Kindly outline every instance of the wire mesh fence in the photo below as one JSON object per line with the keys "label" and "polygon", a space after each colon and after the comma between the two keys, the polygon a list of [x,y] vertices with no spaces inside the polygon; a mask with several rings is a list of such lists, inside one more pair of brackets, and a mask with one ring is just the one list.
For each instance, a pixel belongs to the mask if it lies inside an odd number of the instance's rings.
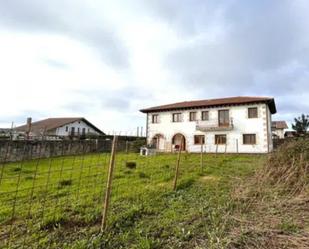
{"label": "wire mesh fence", "polygon": [[[52,247],[59,248],[58,243],[70,243],[65,234],[74,232],[74,238],[81,236],[84,228],[91,229],[90,234],[100,232],[100,226],[103,212],[105,207],[104,200],[107,182],[108,168],[111,156],[111,141],[107,141],[103,146],[93,149],[86,141],[57,143],[56,154],[49,152],[49,156],[46,155],[46,143],[40,141],[35,145],[25,142],[17,149],[15,144],[9,141],[1,151],[0,182],[0,248],[41,248]],[[131,141],[118,141],[116,148],[117,152],[111,187],[110,205],[106,223],[107,228],[119,229],[127,223],[128,212],[142,209],[144,203],[162,194],[172,192],[175,175],[175,167],[180,156],[181,156],[177,187],[179,189],[191,183],[194,175],[200,174],[202,169],[200,162],[207,163],[200,155],[191,155],[184,153],[159,154],[151,156],[141,156],[138,152],[138,146]],[[19,158],[14,162],[10,162],[12,158]],[[59,242],[54,242],[56,236]],[[58,238],[64,238],[60,242]]]}

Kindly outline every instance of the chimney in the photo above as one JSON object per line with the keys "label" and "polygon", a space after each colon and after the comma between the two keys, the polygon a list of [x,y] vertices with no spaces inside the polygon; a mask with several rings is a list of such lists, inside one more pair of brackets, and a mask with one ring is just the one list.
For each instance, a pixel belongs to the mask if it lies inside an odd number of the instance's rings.
{"label": "chimney", "polygon": [[28,141],[29,137],[29,136],[31,129],[32,118],[30,117],[27,118],[26,131],[26,135]]}

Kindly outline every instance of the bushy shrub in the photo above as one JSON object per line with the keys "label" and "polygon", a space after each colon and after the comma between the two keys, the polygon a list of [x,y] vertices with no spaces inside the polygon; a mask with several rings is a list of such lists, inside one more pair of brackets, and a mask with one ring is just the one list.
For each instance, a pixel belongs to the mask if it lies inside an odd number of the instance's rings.
{"label": "bushy shrub", "polygon": [[136,167],[136,162],[126,162],[126,167],[130,169],[135,169]]}
{"label": "bushy shrub", "polygon": [[140,138],[136,140],[131,142],[130,145],[130,152],[134,152],[137,153],[139,152],[141,147],[146,145],[146,140],[144,138]]}

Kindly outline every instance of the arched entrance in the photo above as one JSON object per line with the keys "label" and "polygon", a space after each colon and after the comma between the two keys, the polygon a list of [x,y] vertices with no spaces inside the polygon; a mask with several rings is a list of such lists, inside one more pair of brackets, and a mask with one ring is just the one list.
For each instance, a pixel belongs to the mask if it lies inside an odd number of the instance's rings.
{"label": "arched entrance", "polygon": [[172,144],[174,149],[179,150],[177,149],[182,148],[183,151],[186,150],[186,141],[185,136],[180,133],[175,134],[172,138]]}
{"label": "arched entrance", "polygon": [[152,139],[151,143],[154,147],[155,148],[158,150],[159,150],[163,151],[165,148],[165,140],[163,135],[161,134],[156,134]]}

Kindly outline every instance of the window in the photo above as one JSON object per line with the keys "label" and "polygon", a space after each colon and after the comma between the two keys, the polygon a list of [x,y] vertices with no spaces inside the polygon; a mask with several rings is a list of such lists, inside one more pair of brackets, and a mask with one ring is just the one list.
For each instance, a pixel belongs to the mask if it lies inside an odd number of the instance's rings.
{"label": "window", "polygon": [[77,131],[77,133],[80,134],[80,128],[78,126]]}
{"label": "window", "polygon": [[215,135],[215,144],[226,144],[226,135]]}
{"label": "window", "polygon": [[257,107],[251,107],[253,108],[248,108],[248,118],[257,118],[258,116],[258,111]]}
{"label": "window", "polygon": [[190,121],[196,121],[196,112],[190,112],[189,116],[190,114]]}
{"label": "window", "polygon": [[209,120],[209,112],[207,111],[202,111],[201,116],[201,120]]}
{"label": "window", "polygon": [[68,132],[68,126],[66,126],[65,131]]}
{"label": "window", "polygon": [[82,135],[85,135],[86,131],[86,128],[82,128]]}
{"label": "window", "polygon": [[243,144],[256,144],[256,134],[243,134]]}
{"label": "window", "polygon": [[172,118],[173,122],[181,122],[182,120],[182,114],[180,113],[173,113],[172,117],[173,119]]}
{"label": "window", "polygon": [[194,144],[205,144],[205,136],[203,135],[194,135]]}
{"label": "window", "polygon": [[157,114],[153,114],[152,117],[152,123],[158,123],[159,121],[159,115]]}
{"label": "window", "polygon": [[71,127],[71,135],[74,136],[75,134],[75,127]]}
{"label": "window", "polygon": [[219,126],[228,127],[229,125],[229,110],[219,110],[218,113],[218,120]]}

